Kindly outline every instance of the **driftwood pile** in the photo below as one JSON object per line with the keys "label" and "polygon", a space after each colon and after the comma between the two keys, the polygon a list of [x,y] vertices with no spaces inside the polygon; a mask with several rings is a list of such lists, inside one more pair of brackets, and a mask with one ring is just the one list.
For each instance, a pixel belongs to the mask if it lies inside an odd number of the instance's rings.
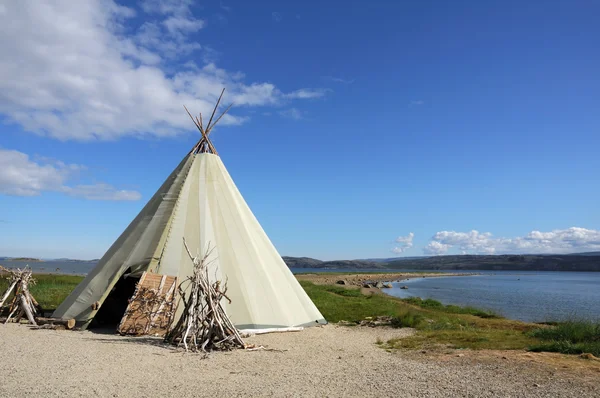
{"label": "driftwood pile", "polygon": [[120,334],[139,335],[150,335],[163,336],[169,326],[174,315],[174,309],[175,290],[178,278],[174,278],[167,282],[169,278],[165,275],[156,277],[161,278],[156,288],[151,287],[152,281],[148,287],[143,284],[156,275],[144,273],[137,285],[136,290],[130,300],[126,311],[117,329]]}
{"label": "driftwood pile", "polygon": [[[10,269],[0,266],[0,272],[5,273],[8,283],[8,287],[2,295],[0,299],[0,316],[6,311],[7,315],[0,317],[0,322],[7,323],[11,322],[20,323],[23,317],[26,316],[27,321],[34,326],[45,329],[73,329],[76,323],[74,319],[65,320],[52,318],[44,318],[42,308],[29,291],[29,286],[35,285],[36,281],[32,276],[32,271],[29,269]],[[9,300],[12,292],[13,294],[12,299]]]}
{"label": "driftwood pile", "polygon": [[[0,266],[0,271],[7,272],[8,287],[0,299],[0,314],[7,303],[8,305],[8,315],[5,321],[7,324],[12,318],[16,322],[20,322],[21,318],[25,315],[30,323],[37,326],[34,315],[41,314],[41,308],[29,291],[29,285],[34,285],[36,280],[32,278],[32,270],[25,268],[24,270],[18,269],[8,269]],[[12,300],[7,301],[11,293],[14,293]],[[16,314],[15,318],[12,317]]]}
{"label": "driftwood pile", "polygon": [[[183,312],[175,326],[171,328],[165,337],[165,342],[179,347],[183,345],[186,351],[205,352],[216,350],[230,350],[236,348],[247,348],[240,334],[225,312],[220,302],[224,298],[231,302],[227,296],[227,283],[219,281],[210,282],[208,271],[208,259],[212,252],[210,245],[203,257],[192,255],[184,239],[184,244],[188,254],[194,265],[193,274],[179,286],[180,299],[179,303],[184,305]],[[187,295],[183,286],[186,282],[189,283]]]}

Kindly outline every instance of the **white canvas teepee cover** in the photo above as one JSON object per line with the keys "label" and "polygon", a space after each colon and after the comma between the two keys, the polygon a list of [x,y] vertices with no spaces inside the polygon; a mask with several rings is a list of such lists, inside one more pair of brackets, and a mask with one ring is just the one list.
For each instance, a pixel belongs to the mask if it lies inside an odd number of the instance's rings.
{"label": "white canvas teepee cover", "polygon": [[170,231],[156,272],[161,274],[176,275],[182,280],[192,273],[193,265],[182,242],[184,237],[192,253],[205,253],[209,245],[215,248],[208,259],[210,274],[220,280],[227,280],[227,294],[233,303],[225,303],[225,309],[234,324],[241,329],[309,325],[325,321],[322,316],[283,261],[240,194],[219,157],[207,152],[196,155],[183,187],[174,213]]}
{"label": "white canvas teepee cover", "polygon": [[192,272],[193,265],[183,243],[184,237],[192,254],[205,254],[209,246],[214,249],[208,260],[211,278],[227,281],[227,295],[232,301],[223,303],[226,311],[233,323],[239,329],[308,326],[326,322],[284,262],[242,197],[209,139],[210,124],[204,129],[200,118],[195,121],[203,137],[190,153],[182,161],[138,215],[102,258],[96,266],[57,309],[52,316],[67,319],[74,318],[85,326],[94,316],[119,279],[125,274],[135,277],[146,271],[178,277],[183,282]]}
{"label": "white canvas teepee cover", "polygon": [[[169,189],[161,188],[157,194],[163,194],[171,209],[167,222],[163,222],[165,215],[144,208],[137,218],[150,219],[142,228],[128,228],[88,276],[62,304],[52,316],[63,318],[74,318],[80,321],[86,321],[94,315],[93,304],[104,299],[118,278],[129,269],[129,273],[134,275],[146,270],[160,274],[177,276],[181,282],[191,275],[193,265],[183,244],[184,237],[192,253],[205,253],[209,246],[215,247],[210,257],[210,276],[220,280],[227,280],[229,303],[225,302],[225,309],[234,324],[240,329],[303,326],[326,322],[282,259],[244,200],[227,171],[219,156],[209,153],[191,154],[183,161],[178,174],[169,178],[176,183],[182,179],[176,200],[169,196]],[[152,262],[152,256],[147,254],[158,251],[158,261]],[[129,253],[128,257],[118,256],[119,252]],[[160,236],[164,236],[161,246]]]}

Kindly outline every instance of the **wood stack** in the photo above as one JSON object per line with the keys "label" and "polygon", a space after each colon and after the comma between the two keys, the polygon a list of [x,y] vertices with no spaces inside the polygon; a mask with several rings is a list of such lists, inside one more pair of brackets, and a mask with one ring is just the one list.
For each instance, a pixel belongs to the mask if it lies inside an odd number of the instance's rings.
{"label": "wood stack", "polygon": [[[184,306],[183,312],[175,326],[170,329],[165,338],[165,342],[178,346],[183,345],[186,351],[198,351],[207,352],[215,350],[230,350],[236,348],[247,348],[238,331],[225,312],[221,304],[221,299],[226,299],[231,302],[226,294],[227,290],[226,282],[216,281],[212,284],[209,279],[208,270],[209,261],[207,261],[213,250],[209,247],[204,257],[192,256],[184,238],[184,245],[190,258],[194,265],[193,274],[179,287],[180,301]],[[189,282],[187,296],[185,290],[181,286]]]}
{"label": "wood stack", "polygon": [[[18,269],[8,269],[0,266],[0,271],[8,272],[8,287],[0,299],[0,314],[5,306],[5,301],[8,305],[8,315],[5,321],[7,324],[12,318],[16,322],[20,322],[21,318],[25,315],[30,323],[37,326],[34,315],[41,314],[41,308],[29,291],[29,286],[35,284],[35,279],[32,278],[32,270],[25,268],[24,270]],[[15,293],[11,301],[7,301],[11,293]],[[15,318],[12,317],[16,314]]]}
{"label": "wood stack", "polygon": [[134,294],[130,300],[126,311],[117,329],[120,334],[125,335],[147,335],[164,336],[171,323],[174,313],[177,281],[177,277],[144,272],[137,285]]}
{"label": "wood stack", "polygon": [[[0,266],[0,272],[7,273],[8,287],[2,295],[0,299],[0,316],[6,311],[7,315],[0,317],[0,322],[6,323],[11,322],[20,323],[25,315],[27,322],[41,329],[73,329],[76,325],[75,319],[66,319],[46,318],[42,317],[43,311],[41,307],[29,291],[29,286],[34,285],[36,282],[32,275],[32,270],[25,268],[24,270],[18,269],[8,269]],[[9,300],[12,292],[14,296]]]}

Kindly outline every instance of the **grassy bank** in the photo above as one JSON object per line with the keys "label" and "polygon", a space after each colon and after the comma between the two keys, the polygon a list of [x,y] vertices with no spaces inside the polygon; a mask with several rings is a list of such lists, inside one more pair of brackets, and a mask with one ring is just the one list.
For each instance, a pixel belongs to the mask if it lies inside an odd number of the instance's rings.
{"label": "grassy bank", "polygon": [[558,352],[570,354],[590,353],[597,357],[600,357],[600,323],[576,321],[570,321],[557,324],[551,328],[533,330],[529,335],[542,341],[529,348],[533,351],[543,351]]}
{"label": "grassy bank", "polygon": [[[473,308],[444,305],[433,299],[422,300],[418,298],[401,299],[381,294],[363,294],[360,289],[343,287],[338,285],[319,285],[306,281],[300,281],[302,286],[327,320],[333,324],[342,321],[357,322],[369,317],[388,316],[393,318],[393,326],[415,328],[418,332],[412,337],[384,342],[385,346],[391,348],[426,349],[437,347],[483,349],[528,349],[534,351],[548,351],[569,354],[590,353],[600,358],[600,323],[588,322],[565,322],[550,326],[526,323],[502,318],[493,313]],[[31,287],[31,292],[45,310],[55,309],[84,277],[79,276],[46,274],[35,274],[37,283]],[[0,295],[8,285],[3,277],[0,281]]]}
{"label": "grassy bank", "polygon": [[399,299],[381,294],[365,295],[358,289],[347,289],[341,286],[325,285],[316,285],[302,280],[301,284],[322,313],[331,322],[348,321],[353,322],[362,320],[366,317],[389,316],[394,318],[393,325],[399,327],[414,327],[418,332],[414,336],[385,342],[387,348],[428,349],[439,347],[481,349],[525,349],[535,351],[549,351],[570,354],[590,353],[600,357],[600,324],[591,322],[566,322],[551,326],[545,326],[506,319],[487,311],[450,305],[446,306],[435,300],[422,300],[417,298]]}
{"label": "grassy bank", "polygon": [[[82,276],[47,274],[34,274],[35,284],[30,286],[30,290],[34,298],[37,300],[44,310],[53,310],[68,296],[78,283],[84,280]],[[0,294],[5,291],[8,285],[7,281],[3,276],[0,280]]]}

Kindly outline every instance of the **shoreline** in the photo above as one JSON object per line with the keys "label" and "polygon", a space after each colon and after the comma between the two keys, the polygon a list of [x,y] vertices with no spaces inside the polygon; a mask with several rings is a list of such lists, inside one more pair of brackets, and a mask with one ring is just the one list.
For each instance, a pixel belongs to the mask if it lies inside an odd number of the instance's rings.
{"label": "shoreline", "polygon": [[[362,287],[367,283],[375,283],[379,282],[386,283],[393,283],[413,279],[440,277],[472,276],[479,275],[478,273],[460,273],[412,272],[362,273],[317,273],[295,274],[295,276],[298,280],[311,282],[320,285],[332,285],[355,286]],[[343,281],[346,283],[337,283]]]}

